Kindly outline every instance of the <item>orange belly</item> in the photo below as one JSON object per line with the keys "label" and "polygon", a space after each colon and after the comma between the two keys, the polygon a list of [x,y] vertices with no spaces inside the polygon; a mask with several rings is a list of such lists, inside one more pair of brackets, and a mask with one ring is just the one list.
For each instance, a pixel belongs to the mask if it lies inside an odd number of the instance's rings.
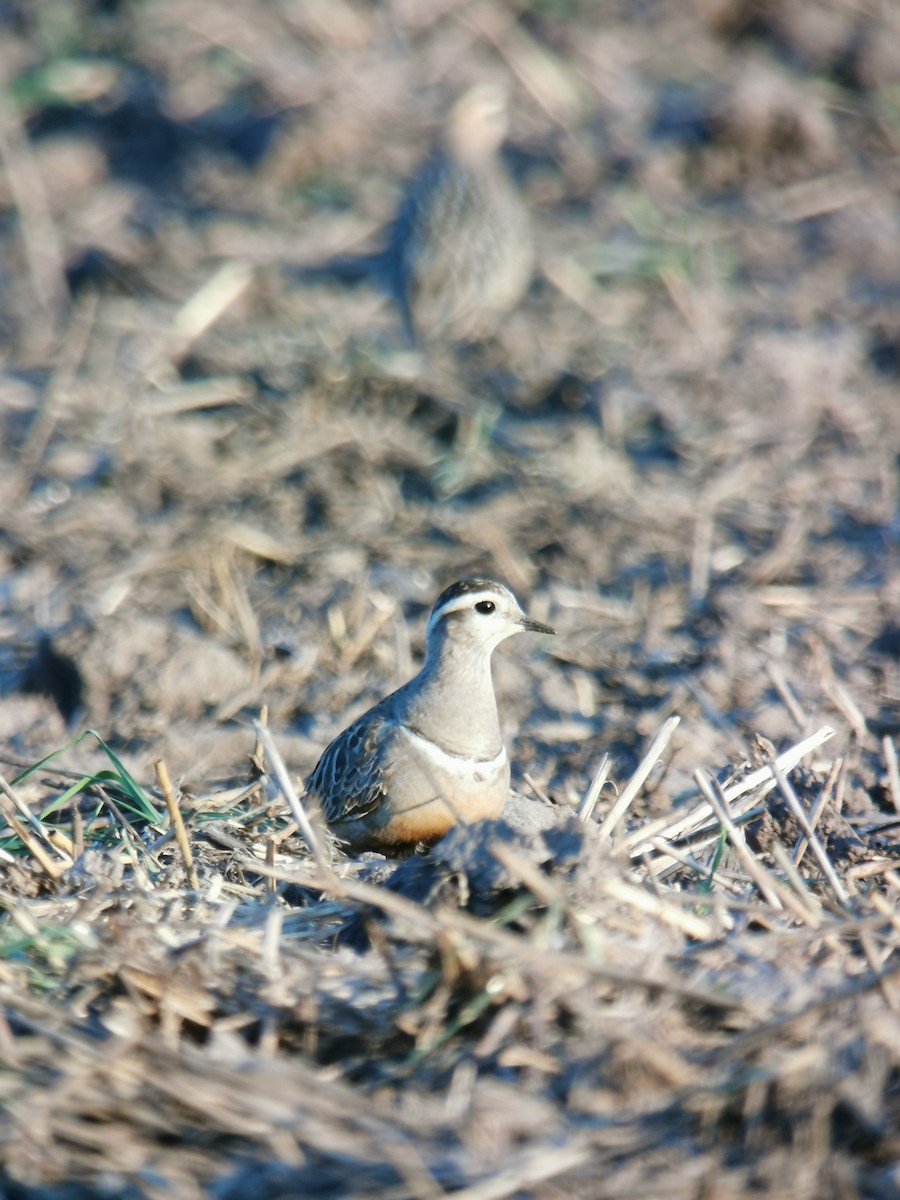
{"label": "orange belly", "polygon": [[490,789],[460,797],[452,804],[442,799],[430,799],[420,804],[397,809],[387,796],[377,810],[358,820],[331,822],[332,833],[354,852],[373,850],[389,854],[407,852],[422,844],[429,845],[440,839],[456,823],[466,824],[499,816],[508,794],[508,786],[501,789]]}

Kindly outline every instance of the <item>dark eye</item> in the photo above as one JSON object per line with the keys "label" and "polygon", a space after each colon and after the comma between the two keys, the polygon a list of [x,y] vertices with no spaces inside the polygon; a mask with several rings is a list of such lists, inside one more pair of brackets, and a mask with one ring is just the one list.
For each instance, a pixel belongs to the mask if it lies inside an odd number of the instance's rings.
{"label": "dark eye", "polygon": [[494,612],[496,606],[494,602],[489,600],[484,600],[475,605],[475,611],[483,615],[488,615]]}

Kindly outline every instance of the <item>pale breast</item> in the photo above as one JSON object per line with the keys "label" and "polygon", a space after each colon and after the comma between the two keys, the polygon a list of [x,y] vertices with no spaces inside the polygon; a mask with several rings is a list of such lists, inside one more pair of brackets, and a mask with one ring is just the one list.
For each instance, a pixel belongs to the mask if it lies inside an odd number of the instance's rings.
{"label": "pale breast", "polygon": [[435,841],[454,825],[499,816],[509,792],[510,770],[505,747],[490,760],[471,760],[450,754],[405,726],[399,724],[393,731],[391,752],[383,774],[384,799],[378,809],[365,820],[368,844],[398,845]]}

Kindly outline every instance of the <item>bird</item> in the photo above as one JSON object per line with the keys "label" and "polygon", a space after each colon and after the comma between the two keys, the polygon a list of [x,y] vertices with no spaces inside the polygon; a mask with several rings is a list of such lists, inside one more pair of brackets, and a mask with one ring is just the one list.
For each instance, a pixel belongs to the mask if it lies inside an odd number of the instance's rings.
{"label": "bird", "polygon": [[507,94],[499,84],[480,83],[463,92],[451,109],[440,138],[407,185],[396,216],[387,229],[383,249],[371,255],[337,257],[319,267],[299,270],[304,278],[338,277],[350,281],[369,279],[384,287],[399,309],[407,339],[411,345],[480,341],[494,332],[505,315],[515,307],[528,287],[534,268],[533,238],[526,209],[498,154],[508,129]]}
{"label": "bird", "polygon": [[500,641],[522,632],[554,634],[552,627],[527,616],[507,586],[485,578],[468,578],[448,586],[435,601],[427,623],[425,661],[418,674],[355,720],[328,745],[306,782],[306,795],[335,838],[355,854],[368,849],[399,856],[434,843],[458,822],[467,823],[499,816],[509,792],[510,766],[501,733],[491,671],[491,654]]}

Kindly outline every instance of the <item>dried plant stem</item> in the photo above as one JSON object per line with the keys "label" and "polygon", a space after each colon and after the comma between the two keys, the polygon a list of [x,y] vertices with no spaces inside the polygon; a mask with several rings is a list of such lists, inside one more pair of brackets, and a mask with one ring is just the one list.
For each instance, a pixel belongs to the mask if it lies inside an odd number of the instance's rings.
{"label": "dried plant stem", "polygon": [[[845,759],[841,756],[833,762],[827,778],[809,814],[809,823],[812,829],[815,829],[826,804],[834,791],[835,785],[845,767]],[[792,854],[792,861],[797,867],[802,860],[809,845],[808,839],[801,835]]]}
{"label": "dried plant stem", "polygon": [[70,863],[74,858],[71,842],[59,828],[51,831],[45,829],[41,823],[28,806],[4,777],[0,774],[0,790],[15,807],[28,824],[34,836],[41,841],[44,845],[52,848]]}
{"label": "dried plant stem", "polygon": [[155,774],[169,814],[190,885],[195,890],[199,890],[199,881],[186,829],[181,811],[173,791],[165,762],[161,758],[154,762]]}
{"label": "dried plant stem", "polygon": [[104,804],[109,809],[119,826],[122,840],[136,871],[139,866],[138,849],[158,868],[159,864],[152,850],[146,847],[139,834],[119,806],[106,789],[96,783],[96,789]]}
{"label": "dried plant stem", "polygon": [[834,675],[834,671],[830,669],[822,676],[822,684],[835,706],[839,709],[853,729],[856,737],[861,743],[865,742],[867,735],[867,726],[865,718],[859,707],[844,685]]}
{"label": "dried plant stem", "polygon": [[553,802],[552,802],[546,792],[534,778],[528,772],[523,772],[523,781],[532,791],[539,801],[551,807]]}
{"label": "dried plant stem", "polygon": [[711,941],[715,936],[713,926],[708,922],[645,890],[619,879],[610,878],[604,881],[604,891],[612,897],[660,920],[699,941]]}
{"label": "dried plant stem", "polygon": [[766,870],[747,847],[743,832],[732,818],[725,795],[715,781],[707,779],[700,770],[693,775],[699,789],[706,799],[719,822],[725,830],[741,865],[759,889],[771,907],[778,911],[782,911],[784,906],[774,881]]}
{"label": "dried plant stem", "polygon": [[808,716],[804,713],[789,684],[780,665],[770,661],[767,666],[767,672],[778,694],[800,732],[808,728],[809,723]]}
{"label": "dried plant stem", "polygon": [[258,740],[262,745],[271,768],[274,779],[314,857],[321,876],[319,884],[324,880],[335,877],[319,837],[291,781],[283,760],[268,729],[256,720],[254,726]]}
{"label": "dried plant stem", "polygon": [[395,892],[373,884],[333,875],[324,880],[319,872],[272,869],[234,845],[234,861],[257,875],[270,875],[281,881],[303,887],[318,888],[337,898],[368,904],[407,925],[426,943],[449,930],[463,933],[505,955],[520,968],[561,978],[570,976],[577,979],[599,978],[615,983],[680,995],[721,1010],[755,1012],[754,1004],[746,999],[691,985],[672,975],[649,974],[617,967],[595,956],[545,949],[532,940],[498,927],[491,921],[460,911],[443,908],[437,914]]}
{"label": "dried plant stem", "polygon": [[[894,947],[879,948],[870,931],[860,931],[860,945],[871,970],[879,975],[893,951]],[[879,986],[887,1007],[896,1014],[900,1005],[898,993],[893,980],[887,979],[881,979]]]}
{"label": "dried plant stem", "polygon": [[668,869],[676,863],[686,867],[700,877],[722,882],[719,871],[710,873],[710,868],[691,855],[674,847],[664,839],[656,837],[652,839],[652,848],[660,853],[656,858],[648,858],[646,865],[648,870],[657,878],[662,871]]}
{"label": "dried plant stem", "polygon": [[821,926],[821,905],[809,889],[806,882],[800,874],[783,844],[777,838],[772,845],[771,851],[777,865],[784,873],[793,888],[794,895],[803,909],[803,918],[806,924],[814,928]]}
{"label": "dried plant stem", "polygon": [[65,867],[54,861],[46,852],[41,842],[19,819],[15,812],[14,806],[4,792],[0,797],[0,809],[9,826],[46,874],[55,881],[64,873]]}
{"label": "dried plant stem", "polygon": [[[266,865],[270,870],[275,867],[276,853],[276,843],[274,837],[266,842]],[[274,894],[277,886],[276,881],[273,877],[269,876],[265,881],[267,893]]]}
{"label": "dried plant stem", "polygon": [[84,819],[77,801],[72,808],[72,834],[71,838],[73,862],[77,862],[84,852]]}
{"label": "dried plant stem", "polygon": [[455,1200],[503,1200],[528,1188],[590,1162],[596,1163],[598,1156],[596,1149],[587,1144],[574,1143],[567,1146],[544,1149],[530,1156],[515,1166],[506,1168],[484,1180],[454,1193]]}
{"label": "dried plant stem", "polygon": [[896,811],[900,814],[900,768],[898,768],[898,756],[893,740],[890,736],[885,735],[882,741],[882,747],[888,778],[891,799]]}
{"label": "dried plant stem", "polygon": [[[639,857],[641,852],[650,842],[652,838],[660,836],[673,842],[703,828],[713,814],[713,808],[708,803],[701,803],[675,821],[665,817],[649,823],[631,833],[616,846],[615,853],[627,853],[633,857]],[[742,810],[752,806],[777,785],[767,764],[722,789],[723,798],[730,804],[740,797],[750,794],[748,800],[740,806]],[[823,726],[816,732],[779,755],[776,761],[782,772],[790,771],[805,757],[835,735],[831,726]]]}
{"label": "dried plant stem", "polygon": [[224,262],[197,291],[187,300],[176,314],[172,324],[170,354],[173,361],[183,358],[201,335],[219,320],[222,315],[239,300],[252,282],[253,274],[251,264],[238,260]]}
{"label": "dried plant stem", "polygon": [[681,720],[678,716],[667,718],[657,733],[644,757],[630,780],[600,826],[601,837],[609,838],[656,764]]}
{"label": "dried plant stem", "polygon": [[604,752],[588,790],[579,807],[577,815],[581,821],[589,820],[603,787],[607,780],[611,766],[611,757]]}
{"label": "dried plant stem", "polygon": [[822,869],[837,900],[843,905],[848,904],[849,896],[823,846],[800,803],[793,788],[775,761],[769,764],[773,776],[794,817],[800,825],[809,841],[810,848]]}
{"label": "dried plant stem", "polygon": [[[258,730],[253,751],[251,755],[251,762],[255,771],[261,776],[265,774],[265,757],[263,745]],[[258,721],[262,728],[268,728],[268,705],[262,705],[260,709]]]}

